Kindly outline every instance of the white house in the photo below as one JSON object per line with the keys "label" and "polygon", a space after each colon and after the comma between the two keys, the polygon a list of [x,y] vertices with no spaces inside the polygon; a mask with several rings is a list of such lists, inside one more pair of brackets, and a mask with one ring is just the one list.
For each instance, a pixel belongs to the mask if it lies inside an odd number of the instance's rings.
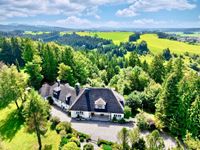
{"label": "white house", "polygon": [[51,86],[47,84],[45,84],[41,87],[40,92],[41,95],[46,98],[51,97],[53,101],[54,104],[67,111],[71,111],[71,117],[74,118],[81,118],[93,120],[103,120],[101,121],[116,119],[118,120],[124,118],[124,98],[114,90],[107,88],[96,88],[92,87],[86,88],[80,88],[79,84],[76,84],[75,88],[72,87],[68,84],[60,84],[60,82],[58,82]]}

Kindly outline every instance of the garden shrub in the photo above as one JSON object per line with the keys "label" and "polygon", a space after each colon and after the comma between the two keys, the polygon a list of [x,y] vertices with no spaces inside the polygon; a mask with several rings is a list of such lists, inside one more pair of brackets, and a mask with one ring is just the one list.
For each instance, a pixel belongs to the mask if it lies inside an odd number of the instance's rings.
{"label": "garden shrub", "polygon": [[78,138],[80,139],[80,142],[84,142],[85,138],[83,137]]}
{"label": "garden shrub", "polygon": [[118,119],[118,123],[122,124],[126,122],[124,118],[123,118],[119,120]]}
{"label": "garden shrub", "polygon": [[102,150],[112,150],[112,147],[109,145],[103,144],[102,148],[104,149]]}
{"label": "garden shrub", "polygon": [[83,150],[94,150],[94,146],[91,144],[86,144],[83,146]]}
{"label": "garden shrub", "polygon": [[71,123],[67,122],[61,122],[56,126],[56,130],[58,134],[61,130],[65,130],[67,134],[68,133],[71,133],[72,132]]}
{"label": "garden shrub", "polygon": [[140,130],[148,130],[149,129],[149,125],[145,116],[143,112],[140,112],[140,113],[136,115],[137,121],[137,126],[138,126]]}
{"label": "garden shrub", "polygon": [[49,120],[52,122],[51,127],[51,128],[53,131],[60,122],[60,119],[57,117],[53,117]]}
{"label": "garden shrub", "polygon": [[69,132],[66,136],[66,138],[70,139],[70,137],[71,139],[73,135],[70,133]]}
{"label": "garden shrub", "polygon": [[146,149],[145,146],[145,142],[143,138],[139,138],[139,139],[134,145],[134,149],[139,150],[145,150]]}
{"label": "garden shrub", "polygon": [[131,116],[132,115],[131,108],[127,106],[125,106],[124,109],[124,118],[125,118],[129,119]]}
{"label": "garden shrub", "polygon": [[65,137],[66,135],[66,131],[65,130],[61,130],[59,134],[62,136],[60,137]]}
{"label": "garden shrub", "polygon": [[86,138],[86,142],[92,141],[91,140],[91,136],[87,135]]}
{"label": "garden shrub", "polygon": [[69,142],[69,139],[65,137],[62,137],[60,143],[60,147],[62,147]]}
{"label": "garden shrub", "polygon": [[112,146],[113,144],[113,142],[105,140],[99,139],[98,138],[97,144],[99,147],[104,144],[107,145],[108,145]]}
{"label": "garden shrub", "polygon": [[69,142],[73,142],[76,143],[76,144],[79,148],[81,145],[79,139],[75,137],[72,137],[69,141]]}
{"label": "garden shrub", "polygon": [[72,142],[68,142],[70,143],[65,144],[62,149],[63,150],[80,150],[79,146],[78,148],[76,144],[77,143]]}

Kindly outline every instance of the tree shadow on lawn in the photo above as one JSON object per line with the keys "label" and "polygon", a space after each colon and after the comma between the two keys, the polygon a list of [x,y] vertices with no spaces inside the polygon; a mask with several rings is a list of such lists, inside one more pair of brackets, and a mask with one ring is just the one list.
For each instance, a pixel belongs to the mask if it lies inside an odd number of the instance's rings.
{"label": "tree shadow on lawn", "polygon": [[12,139],[24,123],[24,119],[22,115],[22,111],[21,109],[19,110],[15,110],[9,114],[8,115],[6,118],[7,119],[1,120],[0,125],[0,136],[1,136],[3,140],[12,140]]}

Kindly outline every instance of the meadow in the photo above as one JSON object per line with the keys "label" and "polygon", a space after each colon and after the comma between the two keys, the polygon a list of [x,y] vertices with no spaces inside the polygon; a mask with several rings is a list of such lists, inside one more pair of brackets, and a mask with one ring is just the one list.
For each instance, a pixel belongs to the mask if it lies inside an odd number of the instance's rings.
{"label": "meadow", "polygon": [[[26,126],[24,121],[22,117],[19,117],[18,112],[15,105],[13,104],[11,104],[5,108],[0,108],[0,139],[4,140],[3,141],[2,144],[4,148],[11,150],[37,150],[38,148],[37,138],[35,133],[28,133],[26,130]],[[59,133],[58,135],[54,129],[54,131],[50,129],[50,124],[48,124],[48,128],[49,128],[45,136],[42,136],[42,140],[43,146],[46,145],[51,145],[52,147],[52,149],[57,149],[59,145],[61,139]]]}
{"label": "meadow", "polygon": [[122,42],[127,42],[129,40],[129,36],[134,33],[132,32],[75,32],[78,34],[82,36],[88,35],[86,36],[95,36],[106,39],[112,40],[114,43],[115,44],[119,45],[121,41]]}
{"label": "meadow", "polygon": [[192,54],[200,54],[200,46],[196,45],[193,45],[181,42],[165,39],[161,39],[155,34],[144,34],[142,35],[141,35],[139,40],[137,41],[140,42],[141,40],[145,40],[146,41],[151,52],[155,54],[160,53],[166,48],[169,48],[172,53],[181,54],[188,52]]}

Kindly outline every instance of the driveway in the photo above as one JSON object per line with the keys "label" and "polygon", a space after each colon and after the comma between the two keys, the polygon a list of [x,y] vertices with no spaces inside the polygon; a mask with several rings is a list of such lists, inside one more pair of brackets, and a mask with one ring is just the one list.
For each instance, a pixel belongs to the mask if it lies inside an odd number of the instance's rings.
{"label": "driveway", "polygon": [[[133,123],[122,124],[118,124],[110,122],[89,121],[77,121],[68,117],[66,113],[62,111],[58,108],[54,106],[52,106],[52,108],[51,112],[52,116],[56,116],[60,118],[61,121],[66,121],[71,122],[73,128],[80,132],[82,132],[91,135],[92,140],[98,141],[98,138],[107,140],[115,142],[117,142],[117,135],[120,130],[124,127],[128,128],[126,129],[131,129],[135,126],[134,125]],[[171,148],[176,146],[176,143],[174,139],[166,134],[162,133],[161,136],[163,137],[166,148],[167,149]],[[149,134],[148,130],[147,132],[141,132],[141,136],[145,136]]]}
{"label": "driveway", "polygon": [[91,135],[91,138],[94,140],[98,140],[98,138],[99,138],[115,142],[117,141],[117,133],[124,127],[128,128],[126,129],[130,129],[134,126],[133,125],[132,123],[123,124],[123,125],[110,122],[91,121],[77,121],[68,117],[66,113],[63,112],[58,108],[54,106],[53,105],[51,112],[52,116],[56,116],[60,118],[61,121],[66,121],[71,122],[73,128],[80,132],[82,132]]}

